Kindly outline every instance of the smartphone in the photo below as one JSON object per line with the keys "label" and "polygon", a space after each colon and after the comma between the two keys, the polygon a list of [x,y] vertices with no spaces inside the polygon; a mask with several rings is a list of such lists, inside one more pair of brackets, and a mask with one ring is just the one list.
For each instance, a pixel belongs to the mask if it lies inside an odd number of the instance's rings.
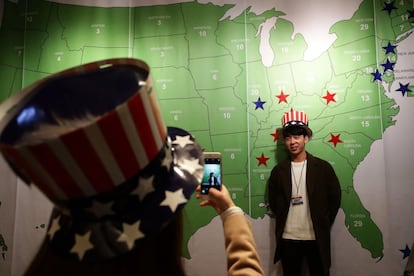
{"label": "smartphone", "polygon": [[203,197],[207,197],[210,188],[215,188],[221,191],[222,175],[222,164],[221,160],[222,160],[220,152],[204,152],[204,172],[201,185],[201,190],[200,192]]}

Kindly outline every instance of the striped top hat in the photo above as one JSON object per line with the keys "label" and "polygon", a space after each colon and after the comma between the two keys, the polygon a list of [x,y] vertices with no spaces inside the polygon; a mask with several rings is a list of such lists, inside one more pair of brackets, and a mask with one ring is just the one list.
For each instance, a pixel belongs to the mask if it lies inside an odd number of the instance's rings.
{"label": "striped top hat", "polygon": [[165,126],[151,81],[150,69],[146,63],[137,59],[124,58],[103,60],[75,67],[52,75],[36,82],[10,98],[0,106],[0,150],[12,169],[26,182],[35,184],[56,206],[48,230],[48,237],[57,253],[82,260],[98,260],[116,257],[134,248],[139,239],[159,232],[185,204],[201,181],[204,166],[201,147],[186,130]]}
{"label": "striped top hat", "polygon": [[300,127],[305,129],[309,137],[313,136],[312,135],[312,131],[308,126],[308,116],[302,111],[296,111],[291,108],[290,111],[285,113],[282,118],[282,125],[284,129],[292,127]]}

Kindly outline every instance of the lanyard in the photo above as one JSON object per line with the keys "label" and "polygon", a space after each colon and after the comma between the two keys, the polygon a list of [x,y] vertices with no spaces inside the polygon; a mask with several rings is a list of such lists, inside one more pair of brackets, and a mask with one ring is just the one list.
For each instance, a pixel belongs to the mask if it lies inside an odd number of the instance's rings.
{"label": "lanyard", "polygon": [[299,190],[301,183],[303,171],[306,164],[306,161],[308,160],[304,160],[302,166],[300,174],[299,182],[297,182],[296,177],[296,176],[295,172],[293,168],[293,163],[291,166],[291,172],[293,176],[294,182],[295,187],[296,185],[296,195],[299,195]]}

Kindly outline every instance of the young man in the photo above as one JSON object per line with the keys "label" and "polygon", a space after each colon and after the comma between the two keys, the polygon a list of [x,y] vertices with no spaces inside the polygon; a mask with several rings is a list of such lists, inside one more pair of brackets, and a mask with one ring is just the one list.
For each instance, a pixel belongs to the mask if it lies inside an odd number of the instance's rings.
{"label": "young man", "polygon": [[217,178],[214,174],[214,172],[210,172],[209,181],[209,185],[214,186],[218,185],[219,184]]}
{"label": "young man", "polygon": [[340,206],[341,192],[339,181],[331,165],[326,161],[311,155],[306,150],[306,145],[312,137],[312,131],[308,126],[308,121],[306,113],[291,110],[284,114],[282,120],[283,124],[282,135],[286,147],[289,153],[289,158],[278,163],[272,170],[268,183],[268,198],[269,206],[276,219],[276,249],[274,259],[274,263],[281,260],[285,276],[301,276],[303,260],[307,261],[309,271],[311,276],[329,275],[329,270],[331,262],[330,249],[330,230]]}

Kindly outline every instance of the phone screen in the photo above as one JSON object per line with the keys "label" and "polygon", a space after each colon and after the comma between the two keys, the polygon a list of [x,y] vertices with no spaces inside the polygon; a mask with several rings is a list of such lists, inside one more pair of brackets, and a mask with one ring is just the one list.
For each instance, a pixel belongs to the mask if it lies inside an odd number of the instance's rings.
{"label": "phone screen", "polygon": [[222,182],[221,175],[221,158],[218,156],[206,156],[204,160],[205,164],[204,165],[204,172],[202,181],[201,186],[201,192],[199,192],[203,195],[207,195],[208,194],[208,190],[213,187],[219,190],[221,189],[221,180]]}

